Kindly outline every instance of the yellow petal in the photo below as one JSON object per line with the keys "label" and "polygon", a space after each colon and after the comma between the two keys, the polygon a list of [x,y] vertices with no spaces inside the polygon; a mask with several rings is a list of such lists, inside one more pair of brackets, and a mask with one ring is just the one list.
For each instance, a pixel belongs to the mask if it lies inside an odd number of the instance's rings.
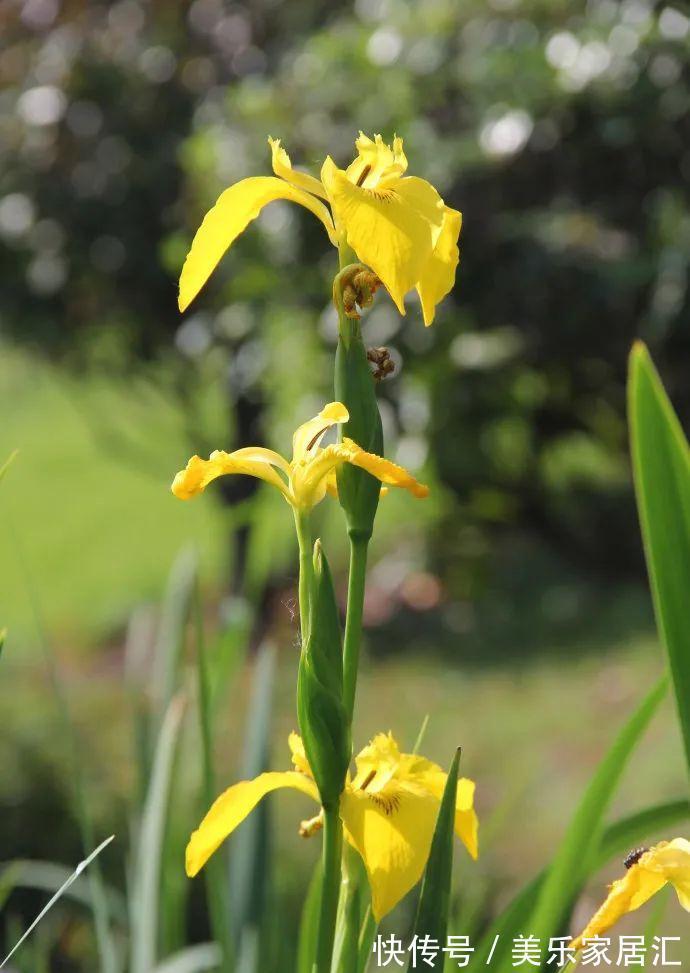
{"label": "yellow petal", "polygon": [[456,269],[459,262],[459,250],[457,244],[462,222],[462,213],[449,207],[445,207],[442,228],[433,251],[423,269],[417,288],[421,302],[425,326],[429,326],[433,321],[436,306],[450,291],[454,285]]}
{"label": "yellow petal", "polygon": [[361,132],[355,143],[358,154],[357,158],[347,167],[346,174],[350,181],[356,185],[373,188],[379,184],[381,180],[392,176],[399,177],[407,170],[407,160],[403,151],[402,139],[395,137],[392,149],[384,143],[380,134],[375,135],[374,141]]}
{"label": "yellow petal", "polygon": [[327,431],[335,425],[349,421],[349,412],[341,402],[331,402],[316,416],[300,426],[293,435],[293,464],[304,460],[308,453],[316,448]]}
{"label": "yellow petal", "polygon": [[662,844],[646,852],[637,863],[632,865],[621,879],[614,881],[610,887],[608,896],[579,936],[575,938],[571,944],[573,949],[580,949],[583,940],[602,935],[626,914],[639,908],[667,884],[668,879],[663,869],[657,868],[654,859]]}
{"label": "yellow petal", "polygon": [[290,495],[285,482],[276,470],[276,467],[289,476],[289,467],[286,460],[274,451],[258,447],[248,447],[229,453],[215,450],[207,461],[195,455],[189,461],[185,469],[176,474],[171,489],[174,495],[180,499],[190,499],[203,491],[209,483],[221,475],[230,474],[243,474],[257,477],[277,487],[289,501]]}
{"label": "yellow petal", "polygon": [[681,905],[686,911],[690,911],[690,842],[683,838],[676,838],[669,842],[661,842],[652,848],[648,854],[644,856],[645,866],[648,870],[662,873],[674,887]]}
{"label": "yellow petal", "polygon": [[291,753],[292,762],[296,770],[310,778],[313,776],[309,765],[306,756],[302,739],[298,734],[293,731],[289,734],[288,743]]}
{"label": "yellow petal", "polygon": [[328,158],[322,169],[322,180],[328,194],[336,224],[345,234],[348,245],[354,250],[359,260],[370,267],[377,274],[401,313],[405,313],[403,296],[417,284],[432,253],[443,222],[443,202],[434,188],[426,181],[413,176],[397,179],[382,189],[371,189],[357,186]]}
{"label": "yellow petal", "polygon": [[326,194],[323,186],[319,180],[313,176],[293,169],[289,155],[282,146],[280,139],[274,139],[269,136],[268,140],[272,154],[272,168],[276,176],[285,180],[295,186],[308,192],[326,199]]}
{"label": "yellow petal", "polygon": [[372,911],[377,921],[381,920],[421,878],[428,858],[440,803],[427,792],[405,785],[394,787],[391,783],[385,795],[369,794],[365,791],[348,788],[341,797],[341,812],[346,838],[362,857],[367,873],[372,895]]}
{"label": "yellow petal", "polygon": [[283,199],[297,203],[308,209],[323,222],[332,242],[336,242],[332,218],[326,206],[312,195],[278,178],[269,176],[247,178],[225,190],[205,217],[194,238],[181,273],[179,295],[179,309],[184,311],[201,289],[226,251],[252,220],[256,218],[264,206],[273,201]]}
{"label": "yellow petal", "polygon": [[417,498],[426,498],[429,493],[429,488],[419,482],[405,469],[386,459],[371,453],[366,452],[350,439],[344,438],[342,443],[327,448],[324,452],[332,448],[342,459],[356,466],[365,470],[385,484],[406,489]]}
{"label": "yellow petal", "polygon": [[368,793],[376,793],[386,786],[399,768],[402,756],[397,743],[391,732],[387,734],[379,733],[355,757],[356,774],[353,783],[353,788],[358,789],[366,783],[366,789]]}
{"label": "yellow petal", "polygon": [[[474,808],[475,782],[468,778],[458,778],[457,785],[454,826],[455,834],[462,841],[471,857],[476,860],[478,856],[478,818]],[[420,762],[416,765],[406,770],[412,780],[427,788],[440,802],[446,785],[447,775],[439,766],[421,758],[412,758]]]}
{"label": "yellow petal", "polygon": [[264,796],[270,792],[282,788],[292,788],[300,791],[318,802],[318,792],[314,782],[296,771],[265,773],[250,781],[243,781],[229,788],[215,801],[198,828],[192,835],[186,849],[186,872],[189,877],[194,877],[220,845],[247,816]]}

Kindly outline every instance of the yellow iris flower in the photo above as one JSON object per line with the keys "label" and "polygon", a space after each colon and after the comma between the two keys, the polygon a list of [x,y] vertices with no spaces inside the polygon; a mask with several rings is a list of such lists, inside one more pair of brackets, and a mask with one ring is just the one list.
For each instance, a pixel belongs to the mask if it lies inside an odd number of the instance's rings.
{"label": "yellow iris flower", "polygon": [[349,439],[322,448],[320,444],[326,432],[335,425],[349,421],[348,411],[342,403],[332,401],[317,416],[298,427],[293,437],[293,454],[291,462],[275,451],[261,447],[245,447],[231,453],[215,450],[207,461],[196,455],[190,459],[185,469],[176,474],[171,488],[174,495],[181,499],[188,499],[202,492],[208,484],[221,475],[230,474],[244,474],[260,478],[278,488],[288,503],[297,511],[307,511],[322,500],[327,491],[337,496],[336,469],[345,462],[366,470],[384,484],[405,488],[419,499],[428,496],[428,487],[420,483],[404,469],[381,457],[365,451]]}
{"label": "yellow iris flower", "polygon": [[360,261],[375,271],[403,315],[405,293],[416,288],[420,298],[425,325],[432,324],[436,306],[452,288],[459,259],[457,243],[461,227],[461,213],[445,205],[437,190],[423,178],[405,176],[407,165],[402,140],[396,137],[391,148],[378,134],[373,141],[361,132],[356,142],[357,158],[343,171],[328,156],[323,164],[320,179],[293,169],[289,156],[279,141],[269,138],[274,176],[247,177],[225,190],[205,217],[194,238],[180,276],[179,307],[183,312],[203,287],[227,249],[268,203],[280,199],[295,202],[310,210],[322,222],[334,247],[345,241]]}
{"label": "yellow iris flower", "polygon": [[582,948],[583,940],[602,935],[626,914],[639,908],[668,883],[673,886],[682,907],[690,913],[690,842],[682,837],[668,842],[663,841],[647,850],[633,854],[634,860],[624,877],[612,883],[607,897],[580,935],[570,944],[573,949]]}
{"label": "yellow iris flower", "polygon": [[[363,859],[372,892],[372,910],[377,921],[387,914],[420,879],[426,864],[447,775],[439,766],[422,757],[401,753],[391,734],[380,734],[355,757],[356,771],[354,778],[348,777],[340,802],[340,812],[346,839]],[[246,817],[266,794],[279,788],[294,788],[318,802],[318,791],[305,756],[301,738],[292,732],[289,739],[294,771],[264,773],[252,780],[240,782],[226,790],[215,802],[189,841],[186,851],[186,872],[191,877],[195,876],[221,844]],[[473,781],[462,777],[458,781],[454,830],[474,859],[478,852],[478,823],[473,804],[475,786]],[[301,829],[304,834],[313,833],[318,818]]]}

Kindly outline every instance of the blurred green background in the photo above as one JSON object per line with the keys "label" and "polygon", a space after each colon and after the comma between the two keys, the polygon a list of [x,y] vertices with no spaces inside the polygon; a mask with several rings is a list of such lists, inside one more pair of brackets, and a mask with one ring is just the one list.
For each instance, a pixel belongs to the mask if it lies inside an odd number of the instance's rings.
{"label": "blurred green background", "polygon": [[[223,714],[218,778],[229,782],[237,772],[255,648],[269,639],[278,649],[271,741],[276,768],[288,759],[282,740],[295,721],[292,695],[297,652],[294,546],[283,501],[243,479],[222,482],[197,503],[179,504],[167,491],[172,476],[192,453],[262,442],[287,451],[291,430],[329,399],[336,325],[328,295],[337,260],[318,222],[296,207],[274,202],[244,235],[185,318],[176,311],[176,279],[192,233],[222,188],[245,176],[270,172],[267,135],[281,138],[294,163],[316,172],[326,154],[347,163],[358,130],[403,135],[411,172],[429,179],[464,216],[457,286],[426,331],[416,303],[402,320],[383,293],[365,319],[366,341],[389,346],[398,368],[380,389],[388,455],[416,471],[433,489],[424,504],[391,494],[382,505],[371,563],[359,739],[390,726],[408,746],[428,712],[427,751],[441,762],[462,742],[466,773],[478,779],[482,819],[494,822],[489,851],[474,874],[463,862],[463,877],[494,902],[550,854],[575,796],[623,715],[660,668],[631,486],[625,412],[625,359],[635,336],[647,341],[682,420],[690,420],[688,261],[690,257],[690,20],[679,6],[633,0],[571,3],[554,0],[358,0],[353,4],[285,0],[85,3],[74,0],[6,0],[0,6],[0,457],[20,451],[0,491],[0,619],[10,630],[2,661],[4,732],[0,741],[1,859],[18,856],[77,861],[80,844],[71,809],[71,774],[56,725],[45,650],[56,664],[71,705],[97,828],[121,833],[135,774],[127,712],[124,645],[143,617],[154,626],[172,563],[190,545],[198,554],[207,628],[247,616],[248,646]],[[624,795],[629,809],[678,792],[675,730],[669,710],[659,722]],[[291,816],[271,895],[299,901],[314,854],[293,841]],[[324,504],[317,517],[341,581],[345,565],[338,508]],[[200,886],[189,918],[193,939],[204,935]],[[65,957],[82,956],[84,931],[60,948]],[[190,795],[200,787],[193,756],[185,772]],[[123,860],[110,851],[112,881],[123,881]],[[293,815],[294,797],[274,800],[280,814]],[[197,823],[194,804],[179,830]],[[15,900],[19,914],[37,899]]]}

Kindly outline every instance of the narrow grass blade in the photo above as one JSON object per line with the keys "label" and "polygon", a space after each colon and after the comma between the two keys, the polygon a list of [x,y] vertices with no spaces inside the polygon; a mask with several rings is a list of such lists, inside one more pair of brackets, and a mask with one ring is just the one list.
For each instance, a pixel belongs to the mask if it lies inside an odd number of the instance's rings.
{"label": "narrow grass blade", "polygon": [[191,605],[197,581],[198,559],[195,550],[191,548],[184,548],[177,557],[170,574],[164,600],[155,647],[152,680],[152,692],[156,700],[159,724],[162,720],[179,685],[179,673],[184,645],[186,628],[190,615]]}
{"label": "narrow grass blade", "polygon": [[145,803],[137,843],[133,874],[131,927],[131,956],[130,973],[150,973],[156,963],[159,911],[161,862],[169,804],[170,786],[173,765],[184,711],[185,699],[180,695],[172,699],[165,716],[156,747],[150,784]]}
{"label": "narrow grass blade", "polygon": [[[202,752],[204,803],[208,809],[217,797],[213,750],[213,716],[211,704],[211,687],[204,632],[200,591],[196,583],[193,601],[194,628],[196,639],[196,653],[198,688],[198,706]],[[215,940],[221,948],[223,960],[222,971],[229,971],[232,967],[232,945],[230,935],[230,911],[227,878],[222,856],[215,856],[206,866],[205,875],[212,931]]]}
{"label": "narrow grass blade", "polygon": [[668,656],[688,768],[690,770],[690,564],[690,451],[682,429],[645,346],[638,342],[631,352],[629,375],[629,415],[634,475],[639,514],[658,628]]}
{"label": "narrow grass blade", "polygon": [[568,910],[574,891],[580,888],[588,873],[602,834],[604,817],[627,763],[667,691],[668,681],[664,676],[647,696],[620,733],[589,783],[563,840],[556,853],[542,887],[529,927],[529,933],[546,942],[550,936],[560,935],[558,927]]}
{"label": "narrow grass blade", "polygon": [[222,953],[220,947],[215,943],[203,943],[183,949],[154,968],[153,973],[203,973],[203,971],[215,970],[220,966],[222,959]]}
{"label": "narrow grass blade", "polygon": [[[420,895],[414,931],[418,937],[428,936],[439,945],[439,953],[429,965],[430,969],[443,970],[445,954],[441,951],[446,937],[450,902],[453,856],[454,829],[458,770],[461,752],[458,748],[452,761],[444,789]],[[408,971],[417,967],[411,958]]]}
{"label": "narrow grass blade", "polygon": [[430,719],[430,715],[426,714],[423,720],[417,737],[411,753],[416,755],[421,748],[428,726]]}
{"label": "narrow grass blade", "polygon": [[0,969],[5,966],[8,961],[26,940],[53,906],[99,854],[109,845],[114,838],[114,834],[104,841],[85,859],[81,861],[40,912],[16,944],[0,964]]}
{"label": "narrow grass blade", "polygon": [[0,468],[0,481],[4,478],[9,468],[15,459],[18,454],[19,450],[14,450],[4,462]]}
{"label": "narrow grass blade", "polygon": [[[91,908],[91,895],[87,877],[81,876],[74,880],[72,884],[66,884],[72,872],[66,867],[53,862],[34,860],[16,859],[3,864],[0,873],[0,909],[11,891],[20,888],[41,891],[53,894],[64,885],[64,897],[84,907]],[[109,886],[105,888],[110,914],[124,929],[128,921],[126,901],[123,895],[115,888]]]}
{"label": "narrow grass blade", "polygon": [[[623,859],[630,850],[640,845],[654,833],[663,833],[678,824],[690,820],[690,801],[678,800],[650,807],[619,820],[606,828],[591,863],[589,875],[593,874],[617,856]],[[484,969],[490,948],[496,935],[500,936],[499,942],[511,943],[514,937],[523,932],[548,873],[544,870],[520,890],[505,910],[491,925],[478,944],[469,966],[470,970]],[[579,888],[573,887],[571,906],[579,893]]]}
{"label": "narrow grass blade", "polygon": [[[50,682],[60,726],[68,752],[67,757],[76,817],[79,825],[82,847],[85,854],[94,845],[94,835],[82,766],[78,736],[72,721],[68,700],[61,680],[55,655],[45,632],[39,602],[21,542],[14,526],[10,522],[10,533],[16,550],[16,561],[23,573],[31,609]],[[118,951],[112,935],[108,905],[99,861],[95,860],[88,873],[100,970],[104,973],[117,973],[119,966]]]}
{"label": "narrow grass blade", "polygon": [[[270,858],[269,849],[270,833],[269,822],[270,802],[264,800],[237,830],[231,841],[230,898],[232,904],[233,938],[238,950],[237,969],[246,970],[257,969],[253,964],[259,960],[258,947],[270,877]],[[273,646],[265,644],[258,651],[255,664],[243,763],[243,778],[250,779],[267,770],[276,654]]]}
{"label": "narrow grass blade", "polygon": [[364,973],[372,954],[373,946],[377,932],[378,926],[370,906],[369,906],[364,917],[360,934],[357,973]]}
{"label": "narrow grass blade", "polygon": [[321,863],[319,859],[314,869],[310,882],[302,913],[299,934],[297,965],[297,973],[312,973],[315,957],[318,926],[321,888]]}

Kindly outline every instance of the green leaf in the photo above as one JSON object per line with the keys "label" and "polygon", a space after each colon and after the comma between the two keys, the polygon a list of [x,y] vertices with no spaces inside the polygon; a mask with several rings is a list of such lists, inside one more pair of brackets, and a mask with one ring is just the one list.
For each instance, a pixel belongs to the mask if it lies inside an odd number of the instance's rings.
{"label": "green leaf", "polygon": [[357,973],[365,973],[365,971],[372,953],[374,941],[377,933],[378,926],[370,906],[369,906],[365,914],[362,924],[359,941],[359,949]]}
{"label": "green leaf", "polygon": [[0,480],[2,480],[13,462],[18,454],[18,450],[14,450],[0,467]]}
{"label": "green leaf", "polygon": [[668,679],[664,676],[646,697],[616,739],[588,785],[562,842],[556,853],[540,891],[534,912],[528,927],[529,933],[544,941],[559,933],[557,929],[569,911],[574,891],[580,888],[591,870],[592,862],[601,838],[604,817],[626,765],[666,692]]}
{"label": "green leaf", "polygon": [[[211,702],[211,686],[203,622],[203,609],[199,587],[197,582],[194,587],[193,606],[199,702],[198,707],[202,750],[204,804],[210,808],[217,795],[213,751],[213,716]],[[223,856],[215,856],[206,864],[205,877],[210,913],[212,935],[221,948],[223,962],[219,965],[223,971],[232,970],[232,945],[229,921],[230,911],[228,882]]]}
{"label": "green leaf", "polygon": [[688,768],[690,771],[690,614],[688,610],[690,585],[690,451],[681,427],[645,346],[638,342],[631,352],[628,390],[632,456],[638,508],[658,628],[668,656]]}
{"label": "green leaf", "polygon": [[[66,885],[72,870],[63,865],[53,862],[37,860],[16,859],[3,864],[0,873],[0,910],[10,893],[17,888],[36,890],[53,894],[61,887],[65,886],[63,897],[87,908],[91,908],[91,894],[88,878],[80,875],[73,883]],[[105,890],[108,902],[110,916],[124,928],[127,923],[127,909],[125,897],[115,888],[108,886]]]}
{"label": "green leaf", "polygon": [[[240,826],[232,836],[230,846],[230,873],[229,877],[232,933],[237,952],[237,968],[242,971],[260,969],[259,948],[262,942],[261,929],[265,916],[271,872],[270,865],[270,801],[264,800]],[[267,769],[273,698],[273,688],[276,663],[275,647],[265,642],[258,650],[253,670],[251,696],[248,708],[249,717],[246,732],[241,779],[252,779]]]}
{"label": "green leaf", "polygon": [[131,954],[130,973],[148,973],[155,967],[157,956],[161,866],[169,804],[171,779],[185,702],[184,697],[176,696],[170,703],[161,728],[154,757],[151,779],[145,803],[135,851],[131,904]]}
{"label": "green leaf", "polygon": [[152,973],[203,973],[203,971],[217,970],[221,964],[222,958],[221,950],[216,943],[202,943],[181,950],[157,966]]}
{"label": "green leaf", "polygon": [[[678,800],[650,807],[621,819],[606,828],[593,858],[587,878],[616,857],[624,858],[628,851],[642,844],[651,834],[664,832],[676,824],[690,820],[690,800]],[[494,921],[478,943],[469,965],[470,971],[485,969],[488,955],[495,937],[499,935],[499,944],[505,944],[493,954],[492,966],[503,956],[502,949],[524,930],[548,874],[546,868],[521,889],[500,916]],[[572,887],[571,907],[580,892],[580,888]]]}
{"label": "green leaf", "polygon": [[[428,936],[442,947],[446,936],[450,902],[453,854],[454,827],[460,748],[453,758],[446,782],[420,894],[414,932],[417,937]],[[443,969],[445,955],[440,947],[439,952],[429,969]],[[412,957],[407,970],[414,969]]]}
{"label": "green leaf", "polygon": [[306,899],[303,908],[300,925],[297,964],[297,973],[312,973],[315,958],[320,910],[322,862],[319,860],[314,869],[310,882]]}

